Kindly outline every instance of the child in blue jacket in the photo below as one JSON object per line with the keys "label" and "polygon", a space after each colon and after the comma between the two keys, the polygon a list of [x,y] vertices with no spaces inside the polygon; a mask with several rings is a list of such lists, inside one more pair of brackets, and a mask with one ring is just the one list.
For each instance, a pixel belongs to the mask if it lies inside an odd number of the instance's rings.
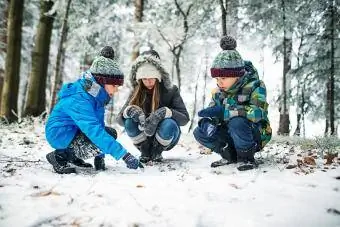
{"label": "child in blue jacket", "polygon": [[46,138],[49,143],[56,150],[46,155],[47,160],[53,167],[56,172],[60,174],[77,172],[75,166],[86,167],[92,167],[90,163],[85,163],[83,159],[95,157],[94,164],[96,170],[105,170],[104,154],[110,154],[117,160],[122,158],[126,163],[128,168],[136,169],[140,166],[139,161],[124,148],[120,143],[116,141],[117,133],[113,128],[105,127],[104,118],[104,106],[109,103],[110,99],[118,90],[118,86],[122,86],[124,79],[123,74],[119,68],[118,64],[114,59],[114,51],[112,47],[106,46],[102,50],[100,55],[93,62],[89,70],[83,73],[81,78],[73,83],[64,84],[58,95],[58,101],[48,119],[46,126]]}

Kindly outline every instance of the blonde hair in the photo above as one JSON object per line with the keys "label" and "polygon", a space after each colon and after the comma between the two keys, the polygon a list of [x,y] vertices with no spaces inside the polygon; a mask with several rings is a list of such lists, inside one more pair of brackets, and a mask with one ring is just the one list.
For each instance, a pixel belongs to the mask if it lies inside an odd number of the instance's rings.
{"label": "blonde hair", "polygon": [[[138,80],[130,102],[129,104],[132,105],[136,105],[140,107],[145,111],[143,112],[147,111],[144,109],[144,104],[146,97],[147,90],[148,90],[143,83],[142,80]],[[160,98],[159,83],[157,79],[156,81],[153,90],[151,106],[151,112],[153,112],[158,109],[159,105]]]}

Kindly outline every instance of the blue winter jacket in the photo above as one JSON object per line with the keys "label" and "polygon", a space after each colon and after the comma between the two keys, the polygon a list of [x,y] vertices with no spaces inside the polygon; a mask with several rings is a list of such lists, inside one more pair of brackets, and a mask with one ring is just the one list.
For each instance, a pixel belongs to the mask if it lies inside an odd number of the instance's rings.
{"label": "blue winter jacket", "polygon": [[64,149],[68,147],[75,136],[78,130],[80,130],[105,154],[110,154],[117,160],[123,157],[127,152],[125,148],[106,132],[104,121],[104,106],[111,99],[105,89],[96,83],[92,75],[88,72],[86,72],[81,79],[73,83],[64,84],[58,94],[58,101],[48,119],[45,130],[46,132],[46,139],[53,148],[58,149]]}

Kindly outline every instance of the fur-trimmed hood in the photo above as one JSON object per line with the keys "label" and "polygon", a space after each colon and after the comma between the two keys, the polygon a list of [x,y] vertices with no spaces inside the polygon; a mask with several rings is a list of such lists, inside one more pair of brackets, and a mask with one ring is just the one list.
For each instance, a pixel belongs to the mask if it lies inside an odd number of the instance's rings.
{"label": "fur-trimmed hood", "polygon": [[137,58],[132,66],[130,74],[130,81],[133,87],[137,86],[136,75],[138,68],[142,65],[146,63],[153,64],[151,65],[155,66],[160,73],[161,75],[162,82],[167,89],[169,89],[173,87],[173,85],[170,79],[170,75],[169,74],[165,69],[158,58],[155,57],[150,55],[142,55]]}

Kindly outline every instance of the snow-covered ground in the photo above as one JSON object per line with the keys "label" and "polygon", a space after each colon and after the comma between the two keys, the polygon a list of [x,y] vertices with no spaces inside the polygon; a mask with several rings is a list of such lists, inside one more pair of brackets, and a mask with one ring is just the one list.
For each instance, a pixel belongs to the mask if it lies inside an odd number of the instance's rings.
{"label": "snow-covered ground", "polygon": [[[44,139],[43,125],[36,122],[32,124],[25,123],[20,126],[8,126],[0,125],[0,166],[1,170],[0,187],[0,227],[31,226],[183,226],[189,227],[218,226],[276,226],[321,227],[340,226],[340,171],[338,161],[325,169],[308,167],[309,175],[301,168],[286,169],[287,165],[301,156],[298,148],[287,145],[272,143],[262,152],[264,162],[258,169],[239,173],[233,165],[214,169],[210,168],[210,163],[219,158],[216,154],[200,154],[200,149],[193,139],[191,135],[183,135],[179,145],[172,150],[164,153],[165,163],[145,167],[144,171],[127,169],[123,161],[116,161],[110,157],[106,158],[107,170],[103,172],[83,171],[79,174],[59,175],[55,173],[45,159],[45,155],[52,150]],[[119,140],[132,154],[139,155],[126,134],[121,134]]]}

